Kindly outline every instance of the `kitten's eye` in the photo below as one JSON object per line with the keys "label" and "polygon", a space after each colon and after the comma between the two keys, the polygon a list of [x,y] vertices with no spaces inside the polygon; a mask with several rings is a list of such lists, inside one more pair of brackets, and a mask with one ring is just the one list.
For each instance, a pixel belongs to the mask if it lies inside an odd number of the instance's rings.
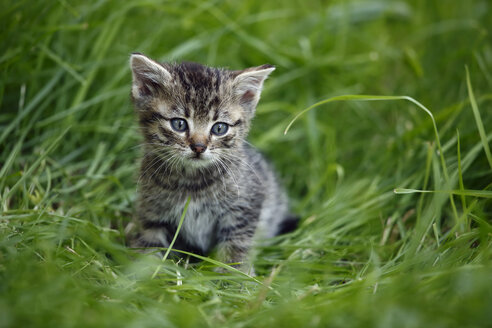
{"label": "kitten's eye", "polygon": [[188,125],[186,121],[186,120],[178,118],[174,118],[170,121],[173,129],[178,132],[183,132],[188,129]]}
{"label": "kitten's eye", "polygon": [[229,130],[229,125],[225,123],[220,123],[220,122],[213,125],[211,131],[212,133],[218,136],[221,136],[228,132],[228,128]]}

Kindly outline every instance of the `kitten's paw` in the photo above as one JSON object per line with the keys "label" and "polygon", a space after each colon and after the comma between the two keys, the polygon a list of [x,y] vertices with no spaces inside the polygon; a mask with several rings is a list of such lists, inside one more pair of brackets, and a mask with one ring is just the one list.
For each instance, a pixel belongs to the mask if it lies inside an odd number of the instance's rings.
{"label": "kitten's paw", "polygon": [[[254,266],[250,264],[243,264],[239,265],[234,265],[230,266],[232,267],[239,270],[244,273],[250,276],[256,276]],[[222,267],[218,267],[214,268],[214,270],[215,272],[223,274],[232,272],[230,269]]]}
{"label": "kitten's paw", "polygon": [[253,265],[249,265],[247,266],[242,267],[244,268],[241,268],[239,269],[248,275],[254,277],[256,276],[255,270]]}

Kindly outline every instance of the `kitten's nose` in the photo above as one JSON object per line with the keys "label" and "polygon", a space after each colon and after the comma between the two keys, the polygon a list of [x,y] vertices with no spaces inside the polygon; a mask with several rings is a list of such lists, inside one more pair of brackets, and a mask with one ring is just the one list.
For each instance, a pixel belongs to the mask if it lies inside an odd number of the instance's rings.
{"label": "kitten's nose", "polygon": [[199,143],[193,143],[195,144],[190,144],[190,149],[191,147],[192,151],[199,154],[204,152],[206,150],[207,146],[205,144]]}

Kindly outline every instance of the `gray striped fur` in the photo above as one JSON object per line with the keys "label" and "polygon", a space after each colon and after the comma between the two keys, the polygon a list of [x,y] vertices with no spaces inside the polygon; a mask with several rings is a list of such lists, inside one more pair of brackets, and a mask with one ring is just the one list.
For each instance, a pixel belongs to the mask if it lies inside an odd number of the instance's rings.
{"label": "gray striped fur", "polygon": [[[244,261],[255,237],[272,237],[279,233],[285,220],[290,218],[285,192],[280,188],[273,171],[262,155],[245,141],[264,81],[274,68],[268,65],[237,71],[212,68],[193,63],[169,64],[160,64],[140,54],[132,54],[131,65],[133,76],[132,97],[145,141],[138,185],[137,219],[142,227],[134,246],[168,246],[174,234],[188,195],[191,200],[185,220],[174,248],[186,250],[205,255],[216,247],[220,260],[228,263]],[[224,136],[217,136],[210,133],[212,125],[217,122],[223,122],[229,124],[229,130]],[[187,121],[189,129],[183,132],[176,132],[170,124],[172,118],[181,118]],[[194,152],[189,145],[199,143],[206,146],[206,150],[200,154]]]}

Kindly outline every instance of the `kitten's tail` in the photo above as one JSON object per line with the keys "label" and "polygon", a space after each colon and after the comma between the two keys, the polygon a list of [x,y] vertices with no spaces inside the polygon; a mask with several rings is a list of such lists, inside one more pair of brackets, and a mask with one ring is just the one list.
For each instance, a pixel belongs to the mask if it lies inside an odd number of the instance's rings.
{"label": "kitten's tail", "polygon": [[298,226],[300,219],[299,217],[291,214],[288,214],[280,224],[279,227],[279,231],[278,229],[277,235],[279,235],[291,232],[295,230]]}

